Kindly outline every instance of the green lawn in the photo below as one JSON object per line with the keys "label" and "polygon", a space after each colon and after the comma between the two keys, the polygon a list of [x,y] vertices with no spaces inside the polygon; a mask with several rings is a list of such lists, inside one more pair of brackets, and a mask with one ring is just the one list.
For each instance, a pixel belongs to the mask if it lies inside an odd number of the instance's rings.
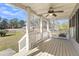
{"label": "green lawn", "polygon": [[0,37],[0,51],[8,48],[11,48],[17,52],[18,52],[18,42],[24,34],[25,32],[26,31],[19,29],[21,30],[16,30],[16,32],[13,32],[11,31],[6,34],[8,35],[4,37]]}

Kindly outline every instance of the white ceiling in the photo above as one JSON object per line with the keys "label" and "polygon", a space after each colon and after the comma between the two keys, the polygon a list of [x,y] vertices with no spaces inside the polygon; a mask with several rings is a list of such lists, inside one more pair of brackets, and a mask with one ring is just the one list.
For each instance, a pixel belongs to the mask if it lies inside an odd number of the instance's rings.
{"label": "white ceiling", "polygon": [[[59,18],[69,18],[69,17],[72,13],[76,5],[76,3],[25,3],[22,5],[29,6],[33,9],[31,10],[33,10],[38,14],[47,13],[49,9],[50,5],[51,6],[55,9],[53,10],[63,10],[65,12],[61,13],[56,13],[57,15],[57,17],[52,16],[48,16],[48,18],[58,19]],[[42,15],[45,16],[47,15]]]}

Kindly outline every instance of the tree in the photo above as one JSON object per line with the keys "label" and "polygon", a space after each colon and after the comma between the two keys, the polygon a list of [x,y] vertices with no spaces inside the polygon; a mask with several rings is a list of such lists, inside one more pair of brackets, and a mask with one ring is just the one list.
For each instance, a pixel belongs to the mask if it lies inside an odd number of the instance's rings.
{"label": "tree", "polygon": [[20,20],[19,23],[19,27],[23,28],[21,27],[25,26],[25,21],[24,20]]}
{"label": "tree", "polygon": [[8,28],[8,24],[7,19],[3,19],[0,23],[0,29],[7,29]]}
{"label": "tree", "polygon": [[0,16],[0,22],[2,18]]}
{"label": "tree", "polygon": [[65,23],[59,25],[59,29],[62,31],[66,31],[69,30],[69,25],[66,21]]}
{"label": "tree", "polygon": [[18,20],[19,19],[15,18],[10,20],[10,24],[11,28],[18,28]]}

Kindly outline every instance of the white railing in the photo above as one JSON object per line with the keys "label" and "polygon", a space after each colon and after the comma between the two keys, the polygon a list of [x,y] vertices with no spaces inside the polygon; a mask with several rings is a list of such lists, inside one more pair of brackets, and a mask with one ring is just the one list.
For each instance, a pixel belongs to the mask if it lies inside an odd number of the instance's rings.
{"label": "white railing", "polygon": [[43,32],[43,39],[47,39],[49,37],[49,33],[47,32]]}
{"label": "white railing", "polygon": [[39,43],[40,43],[45,40],[49,37],[48,34],[49,36],[48,32],[43,32],[42,34],[40,33],[30,33],[29,39],[30,37],[30,43],[31,49],[39,45]]}
{"label": "white railing", "polygon": [[48,32],[43,32],[42,38],[40,33],[33,34],[35,33],[29,33],[29,40],[30,38],[29,43],[27,42],[28,38],[27,39],[27,34],[26,34],[21,38],[22,39],[18,41],[19,48],[19,52],[25,50],[29,49],[28,48],[27,45],[31,47],[30,48],[36,47],[41,41],[46,40],[49,36]]}
{"label": "white railing", "polygon": [[40,33],[38,33],[32,32],[34,33],[29,33],[29,37],[30,41],[29,39],[30,43],[30,47],[31,49],[36,45],[37,41],[41,39],[41,37]]}
{"label": "white railing", "polygon": [[27,35],[25,34],[18,42],[19,47],[19,51],[21,51],[25,49],[26,47],[26,39]]}

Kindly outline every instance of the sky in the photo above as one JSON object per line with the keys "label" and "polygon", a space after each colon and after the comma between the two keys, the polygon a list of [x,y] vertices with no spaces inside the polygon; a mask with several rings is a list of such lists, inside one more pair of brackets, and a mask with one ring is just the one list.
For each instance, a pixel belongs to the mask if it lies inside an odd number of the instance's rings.
{"label": "sky", "polygon": [[9,5],[11,4],[0,3],[0,17],[9,19],[9,20],[14,18],[18,18],[20,20],[26,20],[28,15],[26,14],[28,13],[23,10],[19,8],[17,8],[13,6]]}
{"label": "sky", "polygon": [[56,23],[61,24],[63,24],[67,22],[68,24],[69,20],[70,19],[57,19]]}

